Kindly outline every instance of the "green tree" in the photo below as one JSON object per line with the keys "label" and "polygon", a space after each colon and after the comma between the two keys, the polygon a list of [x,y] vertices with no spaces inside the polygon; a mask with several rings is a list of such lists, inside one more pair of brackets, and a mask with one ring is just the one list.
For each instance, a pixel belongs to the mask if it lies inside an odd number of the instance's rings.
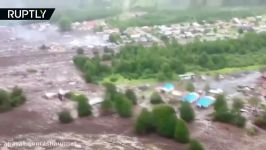
{"label": "green tree", "polygon": [[14,87],[12,90],[11,94],[10,95],[10,103],[12,107],[14,107],[18,106],[22,104],[26,101],[26,96],[25,96],[23,91],[22,89],[18,87]]}
{"label": "green tree", "polygon": [[66,123],[70,123],[74,120],[73,119],[70,113],[68,112],[70,111],[63,111],[58,113],[58,117],[60,122],[66,124]]}
{"label": "green tree", "polygon": [[86,71],[88,72],[85,72],[84,77],[86,82],[89,83],[93,83],[94,82],[93,75],[91,75],[90,71]]}
{"label": "green tree", "polygon": [[228,110],[227,101],[226,103],[225,95],[221,94],[222,95],[218,95],[214,104],[214,107],[215,111],[224,111]]}
{"label": "green tree", "polygon": [[166,79],[166,80],[170,80],[173,79],[173,73],[172,69],[171,69],[169,64],[168,63],[164,63],[161,67],[161,69]]}
{"label": "green tree", "polygon": [[131,100],[134,105],[138,104],[137,103],[137,99],[136,95],[132,89],[127,89],[125,93],[125,96],[130,100]]}
{"label": "green tree", "polygon": [[122,94],[120,93],[115,96],[116,97],[115,102],[115,106],[116,110],[121,117],[127,118],[132,116],[133,106],[132,102]]}
{"label": "green tree", "polygon": [[175,140],[181,143],[188,143],[190,139],[189,129],[188,128],[185,121],[181,119],[179,119],[176,121],[176,125],[174,135]]}
{"label": "green tree", "polygon": [[115,101],[115,98],[118,93],[117,90],[116,86],[112,83],[111,83],[107,82],[109,83],[104,83],[105,91],[106,94],[104,95],[107,97],[112,101]]}
{"label": "green tree", "polygon": [[206,53],[204,53],[200,55],[199,58],[198,62],[200,66],[209,68],[210,58]]}
{"label": "green tree", "polygon": [[182,101],[181,106],[179,109],[180,113],[180,117],[187,122],[192,122],[195,118],[195,114],[193,109],[189,103],[187,102],[183,102]]}
{"label": "green tree", "polygon": [[236,114],[235,115],[231,123],[234,125],[235,125],[242,128],[245,127],[246,122],[246,118],[242,116],[240,116],[242,115],[238,113]]}
{"label": "green tree", "polygon": [[10,96],[8,92],[2,89],[0,89],[0,112],[3,112],[8,110],[12,108],[11,107],[9,100],[10,102]]}
{"label": "green tree", "polygon": [[204,150],[204,148],[202,144],[201,144],[196,140],[192,140],[190,141],[189,150]]}
{"label": "green tree", "polygon": [[174,134],[176,122],[176,113],[174,109],[170,106],[166,105],[158,105],[156,106],[155,106],[152,113],[153,113],[154,126],[157,133],[163,136],[168,137],[174,137]]}
{"label": "green tree", "polygon": [[107,99],[105,99],[101,104],[101,114],[105,115],[109,114],[113,112],[113,102],[111,100]]}
{"label": "green tree", "polygon": [[152,113],[150,112],[146,109],[142,109],[142,110],[136,121],[135,126],[135,132],[139,134],[143,134],[151,132],[153,129],[153,120]]}
{"label": "green tree", "polygon": [[153,92],[150,98],[151,105],[152,104],[159,104],[163,103],[162,97],[161,97],[159,93],[155,92]]}
{"label": "green tree", "polygon": [[121,39],[120,35],[116,34],[111,34],[109,37],[109,42],[116,43],[118,43]]}
{"label": "green tree", "polygon": [[71,25],[72,23],[70,19],[66,17],[64,17],[59,21],[59,25],[60,31],[64,32],[72,30],[71,29]]}
{"label": "green tree", "polygon": [[80,117],[83,117],[91,115],[91,107],[89,103],[88,104],[88,100],[86,96],[84,95],[79,95],[75,97],[75,99],[78,103],[78,113]]}

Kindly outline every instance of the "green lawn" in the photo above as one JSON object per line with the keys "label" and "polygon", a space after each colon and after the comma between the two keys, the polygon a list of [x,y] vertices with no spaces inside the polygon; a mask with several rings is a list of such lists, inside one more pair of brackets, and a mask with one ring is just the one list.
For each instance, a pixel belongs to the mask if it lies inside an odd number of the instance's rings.
{"label": "green lawn", "polygon": [[118,85],[125,85],[125,84],[129,85],[133,85],[148,84],[156,83],[158,81],[155,79],[134,79],[130,80],[125,78],[122,76],[118,74],[114,74],[116,75],[109,76],[105,78],[100,82],[102,83],[109,82],[113,82],[110,80],[114,77],[118,80],[112,83],[114,83]]}
{"label": "green lawn", "polygon": [[[111,82],[111,78],[115,77],[118,80],[112,83],[119,85],[135,85],[152,84],[160,82],[158,80],[154,78],[148,79],[134,79],[130,80],[125,78],[122,76],[118,74],[117,74],[104,78],[100,83]],[[199,72],[199,74],[207,74],[213,76],[217,75],[218,74],[229,74],[244,71],[253,71],[258,70],[263,67],[265,67],[266,66],[259,65],[255,65],[253,66],[242,67],[236,68],[227,68],[211,71]],[[175,81],[177,80],[172,80]]]}
{"label": "green lawn", "polygon": [[263,67],[265,66],[259,65],[255,65],[253,66],[242,67],[234,68],[227,68],[211,71],[205,72],[201,72],[201,74],[208,74],[212,75],[223,74],[228,74],[237,72],[246,71],[251,71],[258,70]]}

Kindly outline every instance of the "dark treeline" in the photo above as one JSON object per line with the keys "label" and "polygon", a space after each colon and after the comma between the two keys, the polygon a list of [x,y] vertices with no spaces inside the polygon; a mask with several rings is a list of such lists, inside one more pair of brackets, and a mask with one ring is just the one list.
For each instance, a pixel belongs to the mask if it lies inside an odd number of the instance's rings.
{"label": "dark treeline", "polygon": [[199,71],[204,71],[220,69],[230,67],[242,67],[246,66],[266,64],[266,34],[261,34],[249,33],[238,39],[232,39],[213,41],[203,41],[205,42],[198,41],[185,45],[181,45],[176,42],[169,43],[164,47],[154,46],[146,48],[138,45],[128,46],[121,48],[121,52],[109,58],[111,62],[111,67],[102,64],[99,57],[89,59],[85,56],[78,55],[74,59],[75,64],[84,72],[88,81],[94,81],[112,73],[119,74],[129,79],[152,78],[157,78],[160,80],[172,79],[177,74],[181,74],[190,71],[196,72]]}
{"label": "dark treeline", "polygon": [[266,0],[223,0],[223,5],[226,6],[257,6],[264,5],[266,4]]}

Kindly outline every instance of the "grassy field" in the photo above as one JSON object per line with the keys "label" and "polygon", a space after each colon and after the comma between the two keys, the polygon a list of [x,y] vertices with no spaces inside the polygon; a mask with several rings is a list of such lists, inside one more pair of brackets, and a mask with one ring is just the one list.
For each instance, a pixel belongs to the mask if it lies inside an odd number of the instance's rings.
{"label": "grassy field", "polygon": [[228,74],[244,71],[254,71],[259,70],[264,67],[266,66],[259,65],[255,65],[253,66],[242,67],[234,68],[226,68],[212,71],[204,72],[201,73],[204,74],[215,75],[220,74]]}
{"label": "grassy field", "polygon": [[112,83],[114,83],[120,85],[128,84],[129,85],[135,85],[146,84],[155,83],[158,81],[155,79],[133,79],[131,80],[127,79],[122,76],[118,74],[114,75],[104,78],[101,83],[110,82],[112,82],[112,78],[116,78],[116,81]]}
{"label": "grassy field", "polygon": [[[134,79],[130,80],[125,78],[122,76],[118,74],[104,78],[100,83],[111,82],[117,85],[132,85],[137,86],[135,85],[152,84],[158,83],[161,82],[154,78],[148,79]],[[198,74],[202,74],[206,75],[206,74],[211,76],[215,76],[218,74],[230,74],[245,71],[255,71],[260,70],[260,69],[265,67],[266,66],[259,65],[256,65],[252,66],[243,67],[233,68],[226,68],[212,71],[200,72],[196,73]],[[177,77],[171,81],[177,81],[178,79],[178,75],[174,75]],[[112,82],[112,78],[115,77],[116,79],[116,81],[114,82]]]}

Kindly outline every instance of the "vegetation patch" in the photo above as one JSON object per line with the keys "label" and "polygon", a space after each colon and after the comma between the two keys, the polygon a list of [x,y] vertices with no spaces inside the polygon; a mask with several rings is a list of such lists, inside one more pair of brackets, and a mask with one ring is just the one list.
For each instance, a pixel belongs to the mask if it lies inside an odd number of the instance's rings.
{"label": "vegetation patch", "polygon": [[73,119],[69,111],[63,111],[58,113],[59,120],[60,122],[65,124],[73,122]]}
{"label": "vegetation patch", "polygon": [[110,60],[111,64],[110,66],[103,64],[100,58],[96,57],[91,59],[83,55],[79,55],[75,56],[74,61],[75,65],[82,71],[86,81],[93,83],[101,81],[110,75],[117,74],[128,80],[156,79],[160,81],[171,80],[175,78],[177,74],[182,74],[186,72],[203,72],[227,68],[255,66],[265,65],[266,56],[264,52],[266,48],[266,34],[247,33],[246,35],[239,39],[232,39],[213,41],[202,42],[198,41],[184,45],[180,45],[174,41],[164,47],[153,46],[151,47],[145,47],[138,45],[124,46],[126,47],[121,48],[121,52],[117,54]]}
{"label": "vegetation patch", "polygon": [[246,122],[246,118],[243,116],[241,114],[240,110],[241,108],[237,106],[241,106],[235,104],[235,108],[231,109],[231,110],[228,108],[226,100],[224,95],[219,95],[216,100],[215,104],[214,105],[215,111],[213,115],[213,119],[220,122],[227,123],[240,127],[245,127]]}
{"label": "vegetation patch", "polygon": [[22,89],[18,87],[14,87],[11,92],[1,89],[0,90],[0,112],[5,112],[15,107],[17,107],[21,105],[26,102],[26,97]]}

